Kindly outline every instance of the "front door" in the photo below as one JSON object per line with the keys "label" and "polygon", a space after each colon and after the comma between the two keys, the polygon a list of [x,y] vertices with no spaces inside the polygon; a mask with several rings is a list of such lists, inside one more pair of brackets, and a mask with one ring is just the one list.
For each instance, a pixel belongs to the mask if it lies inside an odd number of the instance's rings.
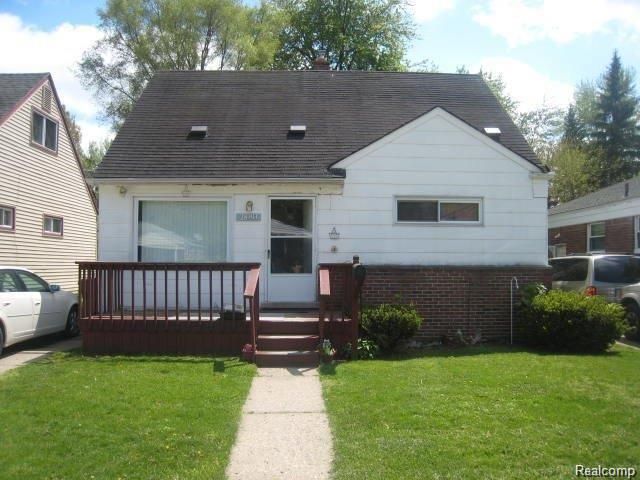
{"label": "front door", "polygon": [[281,302],[306,303],[316,301],[316,286],[314,258],[314,198],[270,198],[270,213],[268,263],[269,275],[267,289],[268,302]]}

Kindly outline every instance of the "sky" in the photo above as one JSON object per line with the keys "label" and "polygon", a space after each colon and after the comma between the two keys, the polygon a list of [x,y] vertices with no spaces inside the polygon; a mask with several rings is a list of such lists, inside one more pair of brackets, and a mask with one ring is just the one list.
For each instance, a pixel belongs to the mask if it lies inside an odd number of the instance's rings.
{"label": "sky", "polygon": [[[482,68],[502,75],[512,96],[519,101],[522,109],[527,110],[546,104],[565,107],[571,102],[575,85],[583,80],[596,80],[605,69],[614,49],[618,50],[624,65],[640,72],[640,0],[410,0],[418,38],[412,42],[408,52],[409,61],[416,63],[428,59],[436,64],[441,72],[451,72],[463,64],[473,73]],[[0,72],[51,72],[62,101],[75,116],[82,130],[84,148],[92,141],[98,141],[113,135],[107,122],[101,119],[99,107],[91,93],[83,88],[75,73],[83,52],[91,47],[100,37],[97,10],[104,4],[104,0],[0,0]]]}

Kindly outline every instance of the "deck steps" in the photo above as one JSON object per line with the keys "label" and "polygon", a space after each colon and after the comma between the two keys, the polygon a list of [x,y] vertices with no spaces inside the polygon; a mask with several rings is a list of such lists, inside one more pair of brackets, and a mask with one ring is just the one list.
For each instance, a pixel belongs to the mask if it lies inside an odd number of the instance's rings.
{"label": "deck steps", "polygon": [[261,315],[258,328],[257,348],[255,358],[256,364],[261,367],[314,367],[318,365],[319,359],[317,348],[320,341],[318,322],[318,316],[317,312],[301,312],[267,313]]}
{"label": "deck steps", "polygon": [[315,350],[318,346],[320,342],[320,337],[317,335],[308,334],[302,335],[278,335],[260,334],[257,339],[257,347],[259,350],[268,351]]}
{"label": "deck steps", "polygon": [[318,366],[319,360],[318,351],[264,351],[258,350],[255,356],[255,360],[258,367],[314,367]]}

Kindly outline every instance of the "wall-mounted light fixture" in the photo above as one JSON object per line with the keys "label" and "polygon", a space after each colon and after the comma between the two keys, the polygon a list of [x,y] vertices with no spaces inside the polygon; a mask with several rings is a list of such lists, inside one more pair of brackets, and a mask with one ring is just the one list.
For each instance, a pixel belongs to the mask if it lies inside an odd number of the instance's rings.
{"label": "wall-mounted light fixture", "polygon": [[248,212],[252,212],[253,208],[253,202],[251,201],[247,201],[245,205],[245,211]]}
{"label": "wall-mounted light fixture", "polygon": [[123,196],[127,193],[127,188],[124,186],[119,186],[119,193],[122,197]]}
{"label": "wall-mounted light fixture", "polygon": [[340,237],[340,233],[337,231],[335,225],[332,230],[329,233],[329,238],[332,240],[338,240]]}
{"label": "wall-mounted light fixture", "polygon": [[184,188],[181,193],[183,197],[187,197],[190,196],[191,192],[189,188],[189,185],[185,184],[184,187]]}

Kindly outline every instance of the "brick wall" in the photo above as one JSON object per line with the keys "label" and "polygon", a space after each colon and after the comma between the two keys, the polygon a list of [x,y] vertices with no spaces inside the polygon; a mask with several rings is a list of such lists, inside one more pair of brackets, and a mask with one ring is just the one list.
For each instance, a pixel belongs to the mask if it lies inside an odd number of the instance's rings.
{"label": "brick wall", "polygon": [[484,340],[503,340],[509,338],[510,328],[510,281],[513,276],[517,277],[520,286],[533,282],[542,282],[549,285],[551,280],[551,269],[543,267],[438,267],[404,266],[385,266],[367,265],[367,275],[363,291],[363,305],[373,305],[383,303],[411,303],[416,306],[424,321],[417,336],[421,340],[436,340],[442,335],[454,336],[457,330],[461,330],[466,336],[480,331]]}
{"label": "brick wall", "polygon": [[[633,217],[624,217],[605,221],[605,252],[610,253],[633,253],[634,249],[634,221]],[[567,245],[567,254],[583,253],[587,252],[587,224],[580,224],[549,229],[548,241],[550,246],[563,243]]]}

